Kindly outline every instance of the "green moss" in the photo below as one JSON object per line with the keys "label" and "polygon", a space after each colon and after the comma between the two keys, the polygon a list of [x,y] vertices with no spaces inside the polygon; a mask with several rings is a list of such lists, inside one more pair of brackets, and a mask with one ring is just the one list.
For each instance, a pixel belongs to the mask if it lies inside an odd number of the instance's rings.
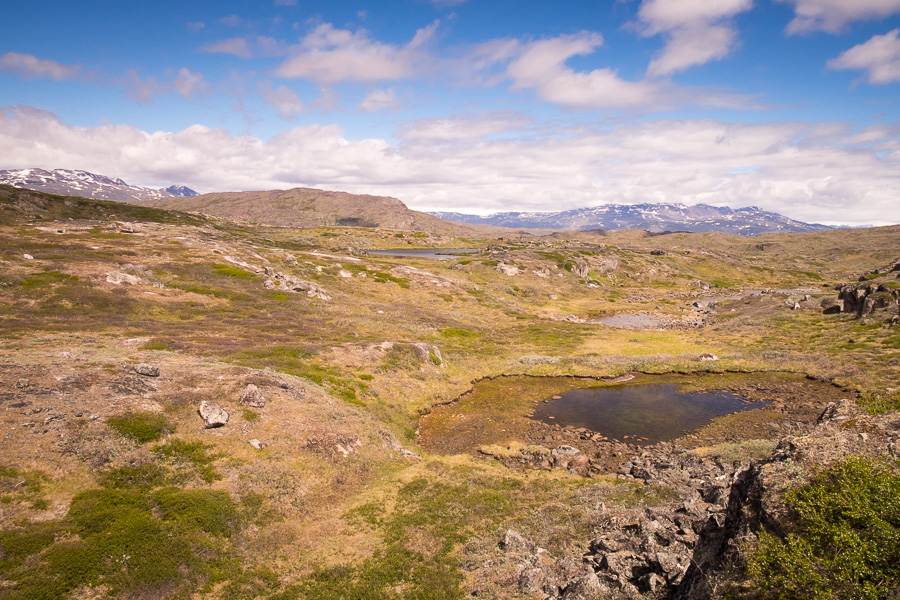
{"label": "green moss", "polygon": [[247,280],[254,280],[259,279],[259,276],[239,268],[222,264],[214,264],[212,267],[215,274],[222,276]]}
{"label": "green moss", "polygon": [[247,422],[255,422],[259,420],[259,415],[255,412],[246,408],[242,410],[242,419]]}
{"label": "green moss", "polygon": [[900,410],[900,391],[894,391],[890,392],[886,392],[867,394],[861,395],[856,401],[870,413],[874,415],[881,414],[891,411],[895,411]]}
{"label": "green moss", "polygon": [[78,277],[65,274],[60,272],[52,271],[45,272],[34,274],[22,280],[20,284],[23,289],[27,290],[31,290],[50,287],[54,284],[66,283],[71,284],[79,281]]}
{"label": "green moss", "polygon": [[789,522],[783,524],[787,534],[782,537],[769,532],[762,532],[759,545],[750,563],[750,571],[763,598],[829,600],[834,599],[875,600],[883,598],[900,584],[900,478],[888,465],[860,457],[850,457],[835,464],[819,474],[807,485],[786,494],[785,501],[792,513]]}
{"label": "green moss", "polygon": [[372,277],[375,282],[382,283],[394,282],[404,289],[410,289],[410,281],[407,279],[398,277],[382,272],[375,272]]}
{"label": "green moss", "polygon": [[173,350],[169,343],[163,340],[158,339],[154,339],[147,342],[139,348],[143,350],[168,351]]}
{"label": "green moss", "polygon": [[166,470],[159,465],[152,462],[140,465],[114,468],[103,475],[100,480],[103,486],[114,489],[150,489],[164,485],[166,478]]}
{"label": "green moss", "polygon": [[211,446],[198,441],[190,442],[179,439],[171,439],[165,444],[159,445],[153,448],[154,452],[170,460],[178,466],[186,466],[194,470],[201,479],[208,483],[222,478],[221,474],[212,466],[218,456],[210,453]]}
{"label": "green moss", "polygon": [[237,513],[228,493],[223,491],[200,489],[185,490],[173,487],[169,487],[153,492],[152,498],[164,521],[176,521],[180,529],[196,529],[215,535],[226,537],[230,536],[237,518]]}
{"label": "green moss", "polygon": [[161,414],[150,412],[133,412],[117,417],[111,417],[107,420],[107,424],[121,435],[130,437],[141,443],[158,440],[163,436],[174,431],[175,427]]}

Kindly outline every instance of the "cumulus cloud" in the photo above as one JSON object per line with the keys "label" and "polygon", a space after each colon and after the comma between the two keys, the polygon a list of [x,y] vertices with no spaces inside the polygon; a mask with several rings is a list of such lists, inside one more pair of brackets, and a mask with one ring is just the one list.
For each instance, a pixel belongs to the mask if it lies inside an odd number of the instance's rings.
{"label": "cumulus cloud", "polygon": [[544,100],[572,108],[581,109],[644,106],[654,103],[658,89],[655,84],[646,82],[631,82],[619,78],[616,71],[608,68],[593,70],[589,72],[576,72],[565,64],[567,60],[575,56],[592,54],[604,41],[599,34],[588,32],[532,42],[525,47],[523,52],[509,64],[505,74],[513,80],[512,89],[534,89],[538,96]]}
{"label": "cumulus cloud", "polygon": [[850,22],[883,18],[900,13],[900,0],[777,0],[794,6],[795,18],[787,25],[786,32],[790,35],[807,33],[815,31],[823,31],[831,33],[840,33]]}
{"label": "cumulus cloud", "polygon": [[0,71],[8,71],[19,77],[26,79],[51,78],[57,81],[76,78],[80,73],[80,67],[76,65],[64,65],[55,61],[45,59],[41,59],[29,54],[10,52],[0,56]]}
{"label": "cumulus cloud", "polygon": [[828,61],[828,67],[832,69],[844,69],[863,70],[868,72],[868,81],[874,85],[886,84],[900,81],[900,29],[896,29],[884,35],[876,35],[866,42],[849,49],[836,58]]}
{"label": "cumulus cloud", "polygon": [[409,78],[420,73],[428,57],[424,47],[433,36],[438,25],[437,21],[417,31],[412,40],[404,46],[387,44],[371,39],[365,30],[352,31],[336,28],[330,24],[320,24],[303,39],[299,45],[291,49],[291,55],[275,72],[280,77],[294,79],[306,79],[319,83],[331,84],[344,81],[363,82],[392,81]]}
{"label": "cumulus cloud", "polygon": [[371,113],[383,110],[392,109],[397,106],[397,100],[393,89],[374,89],[367,93],[358,106],[359,110],[365,113]]}
{"label": "cumulus cloud", "polygon": [[156,77],[150,76],[142,79],[135,69],[129,69],[126,73],[126,77],[118,79],[118,83],[124,87],[126,98],[130,101],[141,105],[150,103],[155,96],[169,93],[169,85],[159,82]]}
{"label": "cumulus cloud", "polygon": [[304,104],[293,90],[285,86],[274,86],[269,82],[260,82],[258,86],[259,92],[263,97],[266,103],[276,109],[280,117],[287,120],[290,120],[304,112],[305,108]]}
{"label": "cumulus cloud", "polygon": [[650,64],[647,71],[649,76],[664,76],[725,57],[737,42],[737,32],[730,20],[735,16],[752,8],[752,0],[719,0],[711,2],[707,0],[644,0],[638,14],[642,34],[647,37],[662,34],[666,37],[666,44],[663,50]]}
{"label": "cumulus cloud", "polygon": [[90,128],[69,126],[50,113],[20,106],[0,108],[0,154],[11,169],[42,165],[116,174],[128,181],[153,182],[159,186],[181,180],[197,190],[218,191],[309,186],[352,192],[395,196],[419,210],[556,210],[610,203],[669,202],[700,203],[736,207],[754,205],[805,221],[838,224],[884,224],[900,222],[900,150],[896,125],[857,130],[845,124],[770,123],[736,124],[707,120],[653,120],[599,129],[569,129],[562,135],[515,137],[493,136],[498,129],[488,125],[464,144],[434,143],[437,137],[453,138],[478,123],[422,122],[409,127],[400,145],[378,138],[350,140],[338,126],[297,127],[266,140],[196,125],[177,132],[146,132],[130,126],[109,124]]}

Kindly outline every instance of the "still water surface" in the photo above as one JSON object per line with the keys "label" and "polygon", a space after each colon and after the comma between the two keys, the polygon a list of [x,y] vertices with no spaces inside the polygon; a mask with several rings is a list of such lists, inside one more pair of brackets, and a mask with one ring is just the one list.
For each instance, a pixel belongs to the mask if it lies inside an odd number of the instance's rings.
{"label": "still water surface", "polygon": [[543,422],[563,426],[588,428],[614,440],[629,441],[642,438],[652,443],[673,440],[692,430],[704,425],[716,417],[766,406],[769,402],[750,402],[731,392],[682,392],[675,384],[650,384],[604,388],[585,388],[568,391],[559,396],[537,405],[532,417]]}

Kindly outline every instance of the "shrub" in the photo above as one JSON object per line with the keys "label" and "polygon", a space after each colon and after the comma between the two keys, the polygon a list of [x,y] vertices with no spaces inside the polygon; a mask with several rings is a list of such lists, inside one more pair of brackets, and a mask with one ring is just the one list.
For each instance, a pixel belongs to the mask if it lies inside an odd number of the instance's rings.
{"label": "shrub", "polygon": [[128,413],[119,417],[111,417],[107,420],[107,424],[121,435],[130,437],[141,443],[159,440],[162,436],[174,431],[175,427],[162,415],[145,411]]}
{"label": "shrub", "polygon": [[783,538],[764,531],[760,537],[760,544],[750,562],[750,570],[764,598],[830,600],[835,599],[874,600],[884,597],[900,584],[900,478],[883,463],[860,457],[851,457],[835,464],[817,475],[808,485],[786,494],[785,501],[793,513],[786,525],[787,533]]}
{"label": "shrub", "polygon": [[211,446],[198,441],[194,442],[189,442],[179,439],[172,439],[167,443],[154,447],[153,451],[173,461],[193,468],[201,478],[208,483],[223,478],[212,465],[218,456],[210,453]]}

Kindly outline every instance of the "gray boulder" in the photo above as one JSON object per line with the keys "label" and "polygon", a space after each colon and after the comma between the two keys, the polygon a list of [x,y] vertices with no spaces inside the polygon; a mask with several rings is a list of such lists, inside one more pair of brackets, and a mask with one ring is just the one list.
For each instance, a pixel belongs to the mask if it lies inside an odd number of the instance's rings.
{"label": "gray boulder", "polygon": [[228,423],[229,413],[217,404],[205,401],[201,401],[199,405],[198,412],[204,422],[205,428],[209,429],[221,427]]}

